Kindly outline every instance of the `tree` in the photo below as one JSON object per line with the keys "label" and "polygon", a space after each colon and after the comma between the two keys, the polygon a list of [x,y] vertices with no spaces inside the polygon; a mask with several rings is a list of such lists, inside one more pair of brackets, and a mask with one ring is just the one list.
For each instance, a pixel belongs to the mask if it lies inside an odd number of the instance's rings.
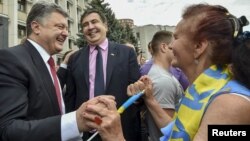
{"label": "tree", "polygon": [[134,33],[130,26],[128,25],[126,25],[123,33],[124,33],[122,37],[122,38],[135,45],[136,47],[138,42],[137,39],[134,35]]}
{"label": "tree", "polygon": [[[137,40],[133,33],[132,29],[129,26],[123,27],[116,18],[115,15],[112,10],[109,6],[111,6],[107,3],[104,3],[104,0],[92,0],[88,5],[86,8],[93,8],[101,11],[105,15],[107,19],[108,29],[107,36],[110,41],[114,41],[118,43],[120,43],[124,40],[130,42],[136,46],[137,46]],[[78,31],[80,32],[76,35],[79,37],[76,41],[75,44],[79,47],[83,47],[87,44],[85,39],[81,31]]]}

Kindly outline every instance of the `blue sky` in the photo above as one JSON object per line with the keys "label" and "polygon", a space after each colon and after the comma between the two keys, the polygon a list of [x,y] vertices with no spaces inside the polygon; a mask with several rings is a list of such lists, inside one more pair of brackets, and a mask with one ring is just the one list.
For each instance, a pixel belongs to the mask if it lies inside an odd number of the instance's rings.
{"label": "blue sky", "polygon": [[[105,0],[105,2],[109,3],[116,16],[116,18],[120,19],[123,18],[129,18],[134,20],[134,24],[139,26],[142,25],[152,24],[159,25],[176,25],[180,19],[182,11],[187,5],[197,3],[205,2],[211,4],[216,4],[221,5],[225,7],[234,15],[238,17],[242,16],[240,15],[245,15],[248,19],[250,22],[250,0]],[[250,30],[250,25],[249,25],[243,29],[245,30]]]}

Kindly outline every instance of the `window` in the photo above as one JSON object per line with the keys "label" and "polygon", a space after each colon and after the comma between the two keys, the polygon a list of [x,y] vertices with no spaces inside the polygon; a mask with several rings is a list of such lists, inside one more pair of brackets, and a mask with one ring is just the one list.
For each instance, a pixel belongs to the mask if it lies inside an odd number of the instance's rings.
{"label": "window", "polygon": [[18,25],[18,38],[21,39],[25,37],[26,35],[26,27],[21,25]]}
{"label": "window", "polygon": [[69,39],[69,49],[72,49],[73,44],[72,46],[73,43],[73,40]]}
{"label": "window", "polygon": [[70,36],[71,34],[71,23],[68,19],[68,32]]}
{"label": "window", "polygon": [[78,25],[78,31],[82,32],[82,26],[79,22]]}
{"label": "window", "polygon": [[77,8],[77,19],[81,22],[80,20],[81,16],[81,10]]}
{"label": "window", "polygon": [[18,10],[22,12],[25,12],[26,10],[26,0],[18,0]]}
{"label": "window", "polygon": [[67,8],[69,16],[71,12],[70,8],[71,10],[71,5],[67,0]]}
{"label": "window", "polygon": [[81,30],[81,20],[80,22],[81,14],[81,10],[79,9],[77,9],[77,18],[78,16],[77,20],[79,21],[78,24],[78,31]]}
{"label": "window", "polygon": [[140,33],[138,32],[137,31],[136,36],[139,40],[140,36]]}

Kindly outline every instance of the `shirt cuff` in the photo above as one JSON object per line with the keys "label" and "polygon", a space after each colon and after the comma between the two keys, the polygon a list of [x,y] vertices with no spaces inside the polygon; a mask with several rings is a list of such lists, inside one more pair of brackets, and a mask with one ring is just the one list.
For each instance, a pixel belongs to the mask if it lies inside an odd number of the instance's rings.
{"label": "shirt cuff", "polygon": [[76,119],[76,113],[75,111],[73,112],[62,115],[61,122],[61,137],[62,141],[82,141],[81,137],[82,135],[83,134],[79,132]]}
{"label": "shirt cuff", "polygon": [[67,69],[67,64],[65,64],[61,63],[60,66],[61,67],[65,69]]}

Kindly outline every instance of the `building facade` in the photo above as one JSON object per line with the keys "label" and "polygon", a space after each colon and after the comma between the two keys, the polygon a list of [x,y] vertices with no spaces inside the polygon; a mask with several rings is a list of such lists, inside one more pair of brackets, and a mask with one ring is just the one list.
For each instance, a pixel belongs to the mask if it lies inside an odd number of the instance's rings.
{"label": "building facade", "polygon": [[140,56],[146,59],[150,59],[151,58],[151,54],[148,51],[148,44],[152,39],[153,36],[157,31],[164,30],[173,32],[175,27],[176,26],[172,26],[164,25],[166,26],[160,25],[151,25],[153,24],[148,25],[138,26],[134,25],[134,23],[133,19],[118,19],[119,23],[124,27],[126,27],[126,25],[130,25],[128,26],[133,30],[134,34],[138,41],[137,52]]}
{"label": "building facade", "polygon": [[[0,0],[0,48],[4,48],[14,46],[18,44],[22,41],[22,39],[26,37],[26,19],[29,12],[33,4],[40,0]],[[78,38],[77,35],[78,31],[79,33],[80,25],[79,23],[80,17],[89,0],[46,0],[52,2],[53,2],[59,5],[65,9],[68,12],[69,16],[68,23],[69,31],[69,35],[68,40],[64,43],[64,47],[63,51],[59,54],[56,56],[58,64],[61,60],[60,59],[64,53],[65,52],[70,49],[74,49],[78,47],[74,45],[74,41]]]}
{"label": "building facade", "polygon": [[128,26],[127,25],[131,28],[135,27],[134,26],[134,21],[131,19],[120,19],[118,20],[120,24],[124,27]]}

